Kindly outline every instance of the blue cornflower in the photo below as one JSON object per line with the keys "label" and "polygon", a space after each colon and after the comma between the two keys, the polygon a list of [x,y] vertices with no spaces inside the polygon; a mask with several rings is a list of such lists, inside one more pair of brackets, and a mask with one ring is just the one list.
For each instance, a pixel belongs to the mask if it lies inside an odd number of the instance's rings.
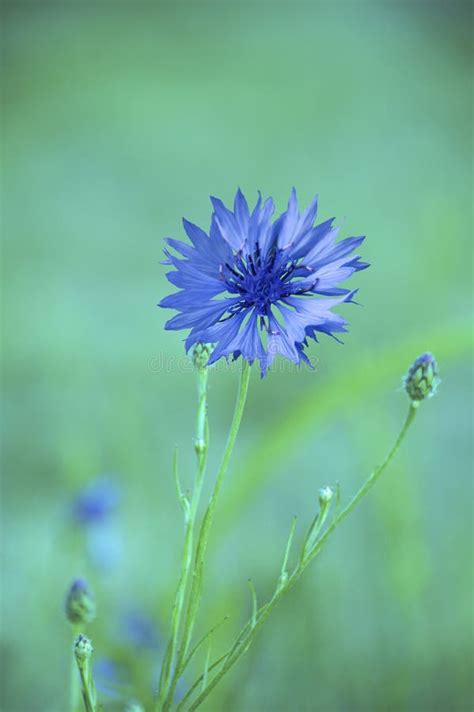
{"label": "blue cornflower", "polygon": [[192,245],[168,238],[167,242],[183,259],[166,250],[166,262],[176,269],[167,274],[168,281],[182,290],[160,301],[160,306],[175,309],[181,312],[166,323],[167,330],[191,329],[186,341],[186,349],[199,342],[216,344],[208,363],[213,363],[222,357],[244,358],[250,363],[258,359],[263,377],[278,353],[298,364],[302,361],[311,364],[304,351],[310,337],[316,340],[318,331],[333,336],[346,330],[346,320],[330,310],[342,302],[352,302],[355,292],[337,286],[355,272],[369,266],[357,256],[349,256],[362,242],[365,237],[351,237],[336,243],[338,228],[333,226],[333,218],[314,226],[317,209],[317,197],[301,215],[294,188],[291,193],[287,210],[273,222],[274,203],[270,197],[263,203],[260,195],[251,213],[240,189],[236,193],[233,212],[218,199],[212,196],[213,211],[209,235],[192,223],[183,219],[183,225]]}

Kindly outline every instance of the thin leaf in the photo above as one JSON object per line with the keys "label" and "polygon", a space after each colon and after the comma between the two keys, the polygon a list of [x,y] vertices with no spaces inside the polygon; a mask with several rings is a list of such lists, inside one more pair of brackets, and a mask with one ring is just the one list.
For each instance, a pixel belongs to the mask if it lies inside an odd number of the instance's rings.
{"label": "thin leaf", "polygon": [[183,672],[188,665],[201,646],[212,636],[215,631],[219,628],[228,620],[228,616],[225,616],[224,619],[211,628],[208,632],[204,634],[194,646],[188,655],[182,667]]}
{"label": "thin leaf", "polygon": [[179,501],[184,513],[185,521],[187,522],[189,515],[189,510],[190,506],[189,501],[187,497],[184,493],[182,489],[179,477],[178,466],[178,447],[176,446],[174,451],[173,458],[173,473],[177,491]]}
{"label": "thin leaf", "polygon": [[288,578],[288,574],[287,567],[291,548],[295,532],[297,522],[297,518],[298,517],[294,516],[291,527],[285,551],[284,558],[282,564],[280,575],[278,581],[277,590],[280,590],[285,584]]}
{"label": "thin leaf", "polygon": [[258,611],[257,602],[257,595],[255,587],[251,579],[248,579],[248,582],[252,597],[252,613],[251,624],[252,628],[255,627],[257,620],[257,609]]}

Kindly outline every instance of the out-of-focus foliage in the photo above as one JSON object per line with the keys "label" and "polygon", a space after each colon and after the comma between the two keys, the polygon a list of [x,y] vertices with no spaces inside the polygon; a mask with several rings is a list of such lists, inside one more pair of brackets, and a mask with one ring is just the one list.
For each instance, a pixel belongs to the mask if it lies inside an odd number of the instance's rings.
{"label": "out-of-focus foliage", "polygon": [[[212,646],[217,655],[250,611],[246,581],[250,575],[262,597],[272,589],[293,513],[306,523],[316,506],[319,487],[339,481],[345,501],[388,448],[408,405],[400,378],[416,356],[429,349],[436,355],[443,381],[436,398],[424,404],[400,455],[368,501],[341,528],[300,586],[286,599],[253,648],[205,706],[209,710],[255,711],[274,710],[471,710],[472,610],[471,289],[471,211],[470,6],[455,3],[66,3],[3,2],[2,231],[5,237],[3,288],[4,445],[2,601],[2,709],[6,712],[64,711],[72,634],[63,613],[64,595],[73,578],[84,575],[95,590],[99,617],[87,630],[94,642],[98,691],[108,710],[123,709],[117,700],[132,697],[131,686],[147,696],[163,649],[182,540],[182,519],[171,476],[173,447],[178,443],[182,479],[189,483],[194,465],[195,382],[178,333],[164,333],[165,314],[154,306],[168,290],[160,262],[163,236],[181,236],[180,216],[208,225],[211,193],[230,199],[239,184],[248,196],[260,189],[282,207],[293,183],[304,202],[319,190],[321,217],[338,216],[344,235],[367,233],[364,256],[373,266],[357,276],[363,307],[345,306],[351,329],[344,346],[328,340],[310,350],[319,363],[316,373],[280,366],[262,382],[255,372],[240,440],[218,512],[205,591],[202,629],[228,615]],[[219,461],[236,389],[235,369],[216,368],[210,378],[211,468]],[[96,483],[113,482],[115,497],[99,503],[100,516],[80,517],[76,496]]]}

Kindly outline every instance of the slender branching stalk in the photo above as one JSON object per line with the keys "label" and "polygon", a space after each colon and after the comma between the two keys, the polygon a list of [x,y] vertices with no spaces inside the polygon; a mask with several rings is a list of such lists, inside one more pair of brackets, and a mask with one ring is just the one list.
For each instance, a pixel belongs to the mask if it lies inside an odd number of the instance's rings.
{"label": "slender branching stalk", "polygon": [[[254,603],[251,617],[243,627],[234,643],[227,653],[211,664],[206,665],[206,674],[202,674],[193,684],[177,707],[178,711],[184,710],[189,702],[188,712],[196,710],[205,700],[224,676],[248,649],[257,634],[282,596],[288,592],[295,585],[311,562],[317,555],[336,528],[354,509],[372,488],[396,454],[416,414],[418,403],[411,402],[406,419],[398,437],[385,459],[369,476],[345,508],[334,516],[327,528],[323,531],[324,522],[327,518],[332,497],[327,487],[320,491],[320,511],[313,521],[304,540],[300,557],[292,573],[288,575],[286,571],[290,548],[294,533],[295,523],[294,521],[286,549],[281,573],[278,579],[275,591],[271,599],[257,610],[255,609],[256,595],[252,596]],[[201,685],[201,691],[192,703],[192,696]],[[210,673],[217,669],[216,673],[211,677]],[[205,678],[206,684],[202,684]]]}
{"label": "slender branching stalk", "polygon": [[195,449],[198,463],[196,478],[190,502],[182,490],[179,481],[177,465],[177,458],[175,454],[174,470],[179,499],[183,508],[185,524],[184,546],[181,571],[172,612],[171,633],[162,665],[156,710],[161,710],[167,697],[174,693],[174,687],[170,690],[172,676],[176,669],[176,656],[178,648],[182,617],[191,569],[193,555],[194,535],[199,503],[203,485],[206,466],[209,438],[207,415],[207,399],[208,369],[204,364],[197,367],[198,393],[198,409],[196,426]]}
{"label": "slender branching stalk", "polygon": [[237,398],[232,421],[226,445],[210,499],[202,520],[197,541],[192,573],[192,579],[180,645],[172,671],[171,666],[172,658],[166,662],[168,671],[167,676],[170,681],[166,686],[166,692],[164,685],[160,687],[157,710],[166,712],[171,707],[177,683],[185,668],[190,658],[190,650],[195,622],[200,604],[202,590],[203,568],[210,530],[220,490],[229,465],[241,422],[247,396],[250,376],[250,366],[247,361],[243,361]]}

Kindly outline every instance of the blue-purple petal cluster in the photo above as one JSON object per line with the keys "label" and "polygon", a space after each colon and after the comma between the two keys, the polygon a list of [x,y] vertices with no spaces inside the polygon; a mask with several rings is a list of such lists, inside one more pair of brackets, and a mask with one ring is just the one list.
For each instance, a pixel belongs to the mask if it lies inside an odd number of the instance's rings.
{"label": "blue-purple petal cluster", "polygon": [[318,332],[333,336],[346,331],[346,321],[331,309],[339,304],[352,301],[355,292],[338,286],[355,272],[369,266],[354,253],[365,237],[351,237],[337,242],[338,228],[333,225],[334,218],[316,225],[317,198],[300,214],[296,192],[292,190],[287,210],[273,221],[274,203],[270,197],[263,202],[260,194],[252,212],[239,188],[235,195],[233,210],[226,207],[220,199],[212,198],[213,211],[209,234],[186,220],[182,222],[191,244],[168,238],[167,243],[175,252],[165,249],[166,263],[175,268],[167,274],[168,280],[181,290],[161,300],[160,306],[177,310],[178,314],[165,323],[168,330],[191,329],[186,341],[186,350],[200,342],[216,345],[209,359],[209,365],[223,357],[244,358],[250,363],[259,360],[263,377],[277,354],[298,364],[303,361],[311,365],[304,351],[309,339],[317,340]]}

